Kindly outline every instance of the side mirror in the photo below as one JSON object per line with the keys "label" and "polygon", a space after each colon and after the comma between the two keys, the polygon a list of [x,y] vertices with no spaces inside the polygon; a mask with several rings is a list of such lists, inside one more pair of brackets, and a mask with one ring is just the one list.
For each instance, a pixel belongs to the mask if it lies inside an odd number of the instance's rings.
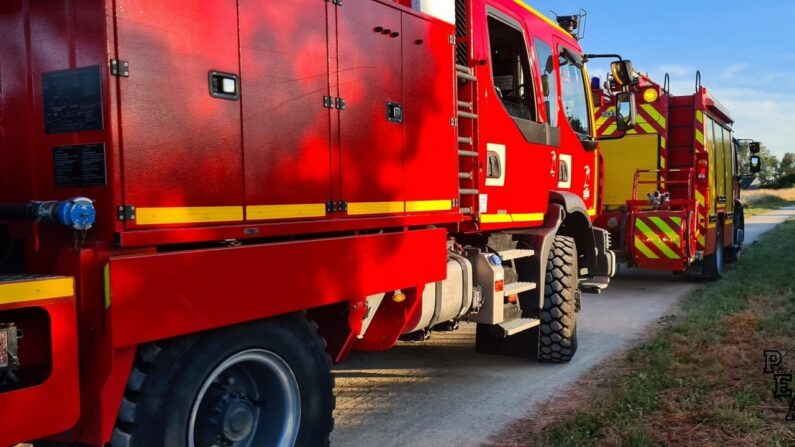
{"label": "side mirror", "polygon": [[625,87],[633,85],[636,83],[632,62],[628,60],[621,60],[611,63],[611,71],[614,82],[620,87]]}
{"label": "side mirror", "polygon": [[549,75],[545,74],[541,76],[543,97],[548,97],[550,94],[550,82]]}
{"label": "side mirror", "polygon": [[635,96],[632,92],[621,92],[616,95],[615,116],[617,128],[620,131],[624,132],[635,127],[637,118],[637,112]]}
{"label": "side mirror", "polygon": [[750,172],[755,174],[760,172],[762,167],[762,163],[761,158],[759,155],[752,155],[750,158]]}
{"label": "side mirror", "polygon": [[751,154],[759,154],[761,150],[760,143],[755,141],[750,143],[749,144],[749,150]]}

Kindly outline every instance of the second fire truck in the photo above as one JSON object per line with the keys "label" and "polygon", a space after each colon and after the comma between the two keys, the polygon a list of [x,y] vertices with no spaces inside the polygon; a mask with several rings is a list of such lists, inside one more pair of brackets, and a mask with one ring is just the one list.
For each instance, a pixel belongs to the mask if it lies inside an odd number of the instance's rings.
{"label": "second fire truck", "polygon": [[[596,77],[592,83],[596,112],[596,130],[605,139],[624,134],[616,127],[615,108],[609,93],[629,88],[634,96],[638,112],[637,125],[620,140],[608,140],[601,143],[606,172],[605,178],[604,211],[596,221],[610,231],[620,259],[630,266],[690,273],[706,279],[718,279],[725,262],[732,262],[737,258],[744,239],[744,214],[740,196],[740,165],[746,160],[737,160],[738,141],[733,137],[732,127],[733,121],[728,111],[701,82],[698,74],[695,94],[677,96],[670,93],[667,80],[662,86],[643,74],[635,73],[630,85],[623,84],[619,78],[610,76],[604,87]],[[752,155],[751,171],[759,172],[759,156]],[[759,153],[759,142],[750,142],[751,154]]]}

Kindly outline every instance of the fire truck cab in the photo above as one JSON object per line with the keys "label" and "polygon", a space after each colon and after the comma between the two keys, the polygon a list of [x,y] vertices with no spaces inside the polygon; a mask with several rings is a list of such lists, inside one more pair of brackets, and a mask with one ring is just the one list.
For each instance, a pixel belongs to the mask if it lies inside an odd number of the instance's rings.
{"label": "fire truck cab", "polygon": [[326,445],[333,425],[334,394],[330,362],[340,362],[353,350],[385,350],[403,340],[425,340],[435,331],[456,330],[461,322],[476,322],[478,352],[516,355],[552,362],[568,362],[577,350],[576,314],[582,293],[605,288],[616,264],[607,233],[591,224],[600,211],[602,170],[582,49],[570,33],[520,0],[393,1],[389,0],[171,0],[11,0],[0,3],[0,329],[0,445],[45,438],[62,443],[103,446]]}

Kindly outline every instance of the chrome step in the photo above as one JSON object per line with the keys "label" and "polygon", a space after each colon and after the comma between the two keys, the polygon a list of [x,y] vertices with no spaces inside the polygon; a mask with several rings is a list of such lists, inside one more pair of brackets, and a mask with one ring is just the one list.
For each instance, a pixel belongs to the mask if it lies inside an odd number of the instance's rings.
{"label": "chrome step", "polygon": [[536,289],[537,285],[535,282],[517,282],[504,285],[504,295],[507,296],[513,295],[532,290]]}
{"label": "chrome step", "polygon": [[471,151],[459,150],[458,152],[459,156],[464,157],[478,157],[479,153],[475,151]]}
{"label": "chrome step", "polygon": [[471,68],[463,65],[457,64],[456,65],[456,70],[460,72],[465,72],[463,73],[471,74],[473,73]]}
{"label": "chrome step", "polygon": [[471,113],[459,110],[457,113],[458,117],[462,118],[473,119],[471,120],[476,120],[478,119],[478,115]]}
{"label": "chrome step", "polygon": [[507,337],[515,334],[535,327],[540,325],[540,320],[535,318],[521,318],[505,323],[501,323],[497,325],[502,331],[502,336]]}
{"label": "chrome step", "polygon": [[476,189],[460,189],[460,195],[476,195],[480,192]]}
{"label": "chrome step", "polygon": [[459,172],[459,179],[472,179],[472,174],[469,172]]}
{"label": "chrome step", "polygon": [[471,137],[460,137],[459,135],[458,139],[458,143],[461,144],[473,145],[473,142]]}
{"label": "chrome step", "polygon": [[508,261],[520,258],[531,257],[534,255],[534,250],[530,249],[511,249],[497,253],[502,261]]}
{"label": "chrome step", "polygon": [[463,101],[459,101],[457,102],[459,109],[466,109],[470,111],[474,110],[473,109],[473,103],[471,102]]}
{"label": "chrome step", "polygon": [[458,79],[463,80],[475,82],[477,81],[477,78],[471,74],[459,71],[456,72]]}

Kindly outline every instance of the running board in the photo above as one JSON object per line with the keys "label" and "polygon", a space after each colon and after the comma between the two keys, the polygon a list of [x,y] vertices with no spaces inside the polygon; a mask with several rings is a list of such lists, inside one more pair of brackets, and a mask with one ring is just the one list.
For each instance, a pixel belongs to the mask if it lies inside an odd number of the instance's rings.
{"label": "running board", "polygon": [[504,251],[498,252],[499,257],[503,261],[510,261],[516,259],[528,257],[532,257],[534,254],[534,250],[528,249],[511,249]]}
{"label": "running board", "polygon": [[585,293],[597,294],[601,294],[601,292],[609,286],[610,278],[603,276],[596,276],[580,282],[579,287],[580,290]]}
{"label": "running board", "polygon": [[528,291],[534,290],[537,286],[535,282],[517,282],[515,283],[505,284],[504,289],[504,296],[509,296],[514,295]]}
{"label": "running board", "polygon": [[499,328],[499,335],[506,337],[522,332],[540,325],[540,320],[535,318],[520,318],[509,322],[497,324],[495,328]]}

